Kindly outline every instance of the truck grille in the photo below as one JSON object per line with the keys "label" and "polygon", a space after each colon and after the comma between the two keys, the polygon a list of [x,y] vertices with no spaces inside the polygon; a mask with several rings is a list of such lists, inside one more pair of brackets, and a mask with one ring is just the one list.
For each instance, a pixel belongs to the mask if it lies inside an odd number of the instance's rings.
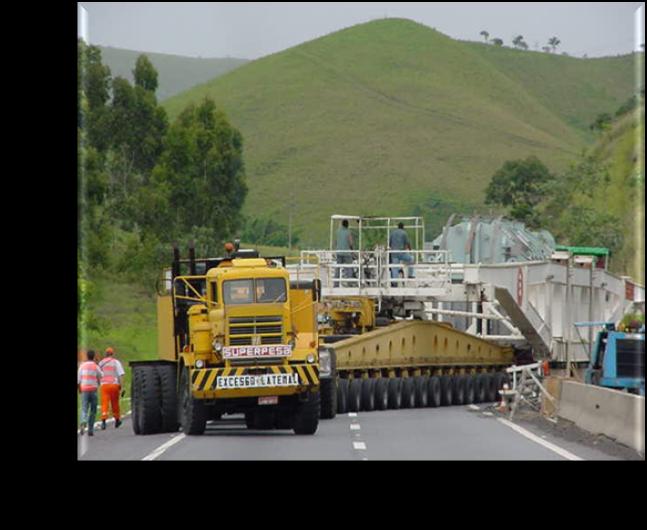
{"label": "truck grille", "polygon": [[229,320],[229,343],[233,346],[252,345],[254,335],[261,335],[261,345],[270,344],[281,344],[283,331],[282,320],[282,316],[258,316],[256,317],[231,317]]}
{"label": "truck grille", "polygon": [[617,377],[645,378],[645,342],[640,340],[622,339],[616,340],[617,354]]}

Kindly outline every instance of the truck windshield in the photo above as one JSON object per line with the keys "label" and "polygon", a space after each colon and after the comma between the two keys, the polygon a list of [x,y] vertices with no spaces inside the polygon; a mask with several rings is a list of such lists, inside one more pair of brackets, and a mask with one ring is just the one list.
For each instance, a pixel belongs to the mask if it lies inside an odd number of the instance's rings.
{"label": "truck windshield", "polygon": [[285,280],[281,278],[257,278],[259,279],[228,280],[223,283],[223,296],[225,304],[275,303],[283,303],[287,300]]}

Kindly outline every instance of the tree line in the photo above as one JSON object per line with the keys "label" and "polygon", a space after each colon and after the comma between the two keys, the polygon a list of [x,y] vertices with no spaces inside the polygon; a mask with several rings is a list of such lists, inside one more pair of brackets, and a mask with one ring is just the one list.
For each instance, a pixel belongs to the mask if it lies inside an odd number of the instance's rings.
{"label": "tree line", "polygon": [[[561,40],[555,36],[549,39],[546,45],[541,48],[545,53],[555,53],[558,47],[561,43]],[[486,30],[482,30],[480,34],[484,39],[486,43],[496,46],[503,46],[504,42],[500,37],[490,39],[490,33]],[[523,35],[517,35],[511,40],[512,44],[515,48],[525,50],[529,49],[528,45],[525,41]]]}

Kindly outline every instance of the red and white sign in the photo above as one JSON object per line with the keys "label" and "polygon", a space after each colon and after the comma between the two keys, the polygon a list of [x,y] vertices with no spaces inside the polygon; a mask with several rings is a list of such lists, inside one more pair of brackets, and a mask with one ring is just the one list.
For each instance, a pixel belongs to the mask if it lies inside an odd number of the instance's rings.
{"label": "red and white sign", "polygon": [[265,345],[263,346],[232,346],[223,348],[223,357],[226,359],[233,359],[259,357],[289,357],[292,353],[292,349],[290,345]]}
{"label": "red and white sign", "polygon": [[266,396],[262,397],[258,397],[258,404],[261,405],[274,405],[278,404],[278,396]]}

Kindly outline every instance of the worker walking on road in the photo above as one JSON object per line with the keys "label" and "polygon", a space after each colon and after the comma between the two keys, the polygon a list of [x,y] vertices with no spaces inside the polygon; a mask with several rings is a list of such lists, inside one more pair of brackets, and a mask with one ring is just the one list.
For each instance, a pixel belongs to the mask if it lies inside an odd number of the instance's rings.
{"label": "worker walking on road", "polygon": [[[345,264],[352,263],[352,255],[351,251],[353,250],[353,240],[352,235],[348,227],[349,225],[348,220],[344,219],[337,232],[336,245],[336,250],[339,251],[336,256],[336,260],[338,264]],[[336,267],[334,275],[335,279],[339,279],[341,270],[341,277],[344,278],[350,276],[347,274],[348,268],[343,267]],[[335,287],[339,287],[342,285],[338,282],[335,282]]]}
{"label": "worker walking on road", "polygon": [[[411,250],[411,247],[407,232],[404,229],[404,224],[400,222],[397,229],[393,230],[390,234],[389,241],[389,249],[392,251],[397,251],[390,254],[391,258],[390,260],[391,264],[407,263],[408,267],[407,278],[414,278],[413,268],[411,266],[414,260],[413,256],[407,252],[400,252],[406,250]],[[391,278],[396,278],[399,272],[397,267],[391,267]]]}
{"label": "worker walking on road", "polygon": [[81,427],[80,434],[83,435],[87,426],[89,436],[93,436],[94,425],[97,409],[97,391],[103,374],[100,368],[94,361],[95,353],[92,349],[87,352],[87,361],[83,362],[79,367],[77,381],[78,385],[78,389],[81,394]]}
{"label": "worker walking on road", "polygon": [[109,413],[109,407],[111,405],[113,417],[115,418],[115,429],[121,425],[120,415],[119,398],[124,395],[123,386],[123,380],[125,372],[119,360],[114,357],[114,352],[113,348],[109,347],[105,351],[106,357],[100,361],[99,366],[103,373],[101,381],[101,400],[102,420],[101,429],[106,430],[106,423]]}

